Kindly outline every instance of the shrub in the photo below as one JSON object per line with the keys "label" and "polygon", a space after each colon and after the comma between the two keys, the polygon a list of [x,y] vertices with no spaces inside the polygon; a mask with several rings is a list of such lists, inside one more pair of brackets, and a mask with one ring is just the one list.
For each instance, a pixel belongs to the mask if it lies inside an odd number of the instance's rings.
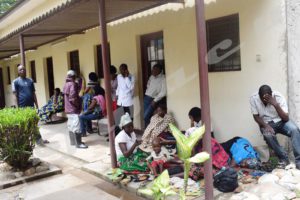
{"label": "shrub", "polygon": [[0,111],[0,159],[5,161],[13,167],[18,168],[26,168],[29,159],[32,154],[35,143],[38,133],[38,125],[39,118],[35,110],[31,108],[6,108],[1,110]]}

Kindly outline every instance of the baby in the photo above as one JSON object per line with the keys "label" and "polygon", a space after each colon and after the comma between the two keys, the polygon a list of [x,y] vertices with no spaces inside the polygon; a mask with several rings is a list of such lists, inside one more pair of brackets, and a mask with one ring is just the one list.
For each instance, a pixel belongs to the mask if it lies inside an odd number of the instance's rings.
{"label": "baby", "polygon": [[[168,152],[166,148],[161,146],[161,143],[160,138],[154,138],[152,142],[152,146],[153,150],[150,156],[147,158],[146,159],[148,162],[148,166],[155,177],[162,173],[164,164],[168,159]],[[153,161],[150,161],[151,160]]]}

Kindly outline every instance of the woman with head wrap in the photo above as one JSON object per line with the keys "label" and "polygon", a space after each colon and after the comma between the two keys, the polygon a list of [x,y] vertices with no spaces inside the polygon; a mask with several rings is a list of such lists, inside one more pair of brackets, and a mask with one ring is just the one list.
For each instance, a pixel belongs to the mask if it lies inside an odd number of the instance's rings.
{"label": "woman with head wrap", "polygon": [[119,127],[123,130],[116,136],[115,141],[115,148],[118,161],[119,167],[124,170],[131,171],[135,170],[142,171],[146,171],[148,170],[146,161],[144,159],[148,157],[148,153],[143,152],[137,148],[141,141],[137,140],[136,135],[134,131],[132,120],[129,114],[125,113],[121,118]]}

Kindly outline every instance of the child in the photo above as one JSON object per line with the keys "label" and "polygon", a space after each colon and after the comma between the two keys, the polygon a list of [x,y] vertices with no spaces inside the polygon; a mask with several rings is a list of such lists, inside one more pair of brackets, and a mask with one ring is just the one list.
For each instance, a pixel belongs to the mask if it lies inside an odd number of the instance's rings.
{"label": "child", "polygon": [[[152,146],[153,150],[150,156],[146,159],[148,162],[148,166],[155,177],[162,173],[164,164],[168,159],[168,152],[166,148],[161,146],[161,143],[160,138],[154,138],[152,142]],[[152,159],[152,162],[149,162],[150,159]],[[159,171],[157,170],[158,168],[159,170]]]}

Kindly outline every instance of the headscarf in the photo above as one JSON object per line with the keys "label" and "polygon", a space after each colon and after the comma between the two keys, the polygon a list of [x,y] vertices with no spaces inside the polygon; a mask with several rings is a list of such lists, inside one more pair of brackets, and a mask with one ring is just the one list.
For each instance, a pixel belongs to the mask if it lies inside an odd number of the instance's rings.
{"label": "headscarf", "polygon": [[121,115],[121,118],[119,126],[121,129],[126,125],[133,122],[132,121],[132,120],[129,114],[129,113],[126,112],[122,117]]}

